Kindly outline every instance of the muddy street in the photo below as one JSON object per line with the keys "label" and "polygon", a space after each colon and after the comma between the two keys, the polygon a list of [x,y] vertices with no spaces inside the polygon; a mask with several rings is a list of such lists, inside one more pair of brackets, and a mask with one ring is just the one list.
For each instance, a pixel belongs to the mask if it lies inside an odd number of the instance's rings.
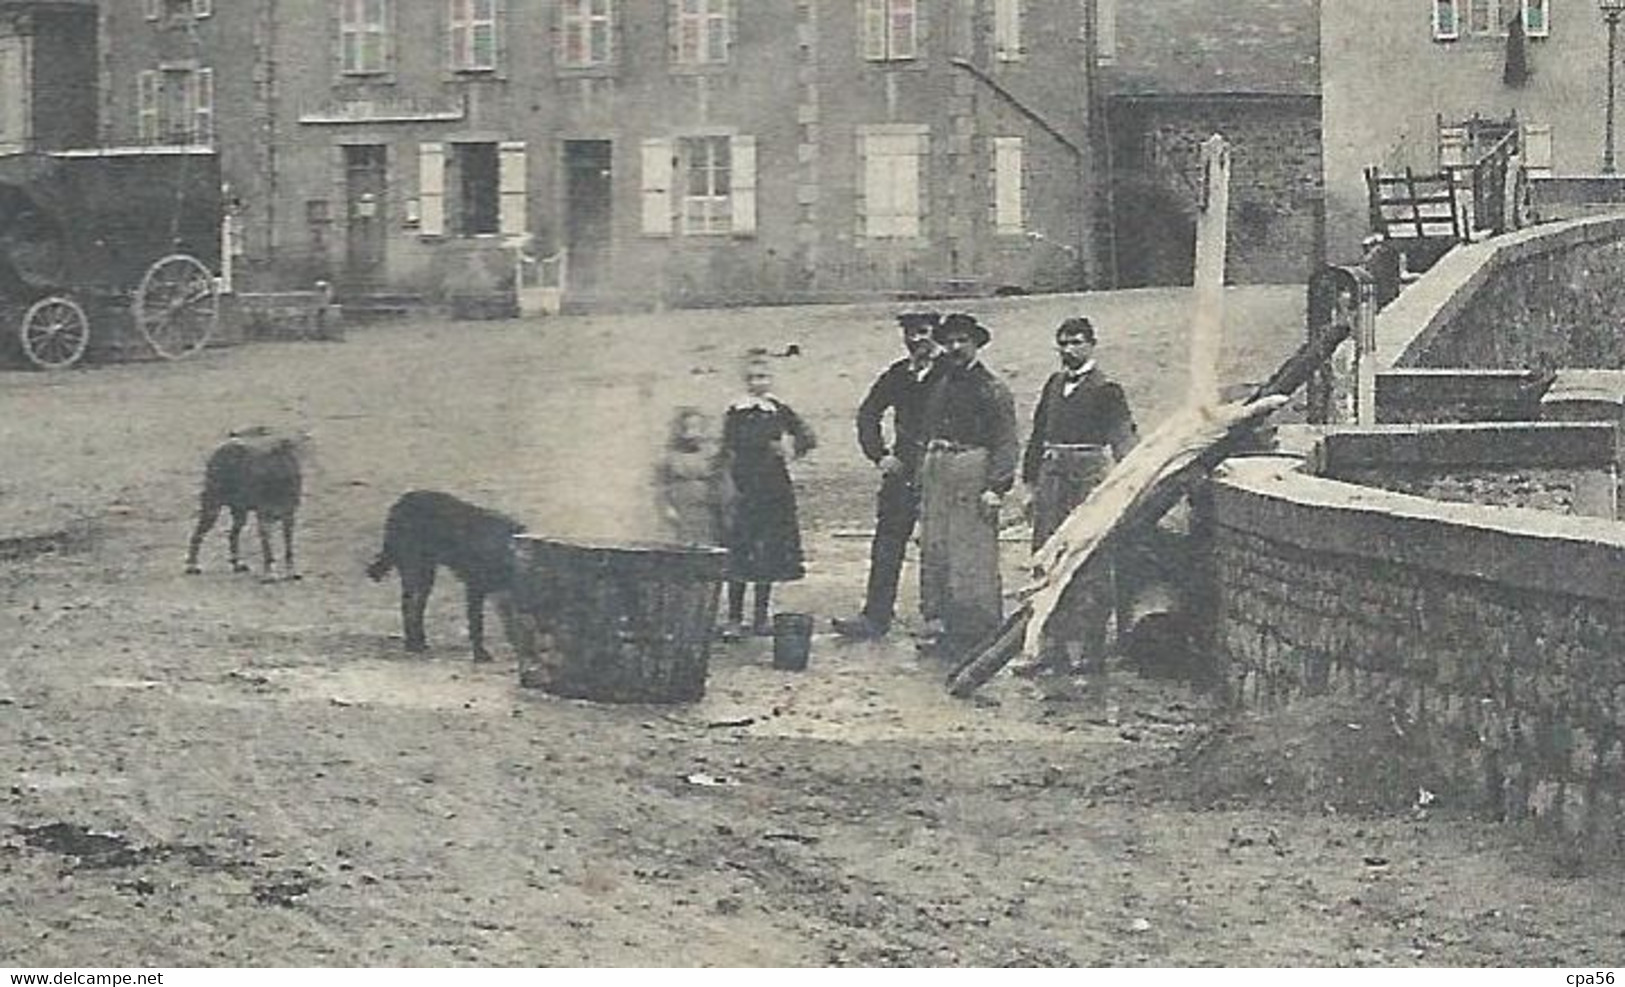
{"label": "muddy street", "polygon": [[[66,531],[56,548],[0,561],[0,964],[32,966],[851,965],[1599,965],[1625,957],[1616,869],[1571,866],[1448,803],[1377,815],[1341,793],[1338,756],[1278,725],[1226,722],[1206,696],[1122,671],[1065,687],[998,678],[970,702],[946,696],[941,663],[917,656],[907,635],[849,645],[821,632],[861,595],[876,478],[853,442],[851,412],[898,346],[889,306],[834,306],[481,323],[422,322],[351,329],[345,342],[241,346],[182,363],[106,366],[55,375],[0,371],[0,538]],[[807,672],[774,671],[764,639],[716,646],[705,700],[694,705],[617,707],[563,700],[520,687],[506,641],[488,666],[470,662],[458,588],[445,576],[430,605],[427,655],[404,652],[395,585],[365,579],[389,503],[409,488],[443,489],[512,514],[538,532],[634,539],[655,533],[648,469],[675,405],[721,409],[738,390],[737,356],[754,345],[779,354],[777,392],[807,417],[823,443],[796,471],[810,574],[776,594],[776,606],[820,616]],[[996,335],[986,357],[1016,391],[1023,427],[1053,357],[1050,333],[1060,317],[1083,310],[1102,327],[1100,359],[1123,382],[1144,428],[1171,412],[1185,378],[1182,291],[975,301]],[[312,437],[298,537],[304,579],[267,584],[230,572],[218,528],[204,547],[201,576],[181,571],[204,457],[229,429],[258,424],[307,430]],[[1233,290],[1227,380],[1260,380],[1302,335],[1300,288]],[[1023,552],[1015,537],[1005,547],[1010,573]],[[1253,765],[1215,779],[1211,765]]]}

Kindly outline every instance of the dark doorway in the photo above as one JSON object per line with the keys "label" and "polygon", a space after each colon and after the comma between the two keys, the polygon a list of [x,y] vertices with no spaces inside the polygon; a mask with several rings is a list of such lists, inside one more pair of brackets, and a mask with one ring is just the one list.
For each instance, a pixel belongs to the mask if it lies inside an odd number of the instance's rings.
{"label": "dark doorway", "polygon": [[344,150],[346,201],[346,256],[345,279],[349,288],[374,287],[383,280],[385,255],[387,157],[385,145],[346,145]]}
{"label": "dark doorway", "polygon": [[492,235],[499,232],[499,156],[497,143],[462,143],[454,145],[454,180],[460,192],[457,202],[457,213],[453,227],[462,236]]}
{"label": "dark doorway", "polygon": [[612,142],[607,140],[571,140],[564,143],[564,157],[566,180],[566,245],[568,249],[568,289],[573,295],[589,295],[599,288],[608,259],[612,235]]}

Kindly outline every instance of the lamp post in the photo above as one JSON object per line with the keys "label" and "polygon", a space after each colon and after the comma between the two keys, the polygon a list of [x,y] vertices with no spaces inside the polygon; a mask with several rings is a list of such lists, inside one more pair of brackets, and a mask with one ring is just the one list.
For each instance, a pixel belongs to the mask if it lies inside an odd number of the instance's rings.
{"label": "lamp post", "polygon": [[1625,0],[1597,0],[1607,27],[1607,94],[1605,124],[1605,140],[1601,170],[1605,174],[1612,174],[1615,170],[1614,145],[1615,121],[1615,73],[1617,30],[1621,18],[1625,13]]}

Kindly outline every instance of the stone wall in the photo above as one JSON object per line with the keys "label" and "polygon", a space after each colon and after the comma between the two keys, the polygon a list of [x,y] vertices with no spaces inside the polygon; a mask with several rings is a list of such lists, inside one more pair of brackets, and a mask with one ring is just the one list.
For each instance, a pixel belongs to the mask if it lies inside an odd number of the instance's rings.
{"label": "stone wall", "polygon": [[1455,249],[1378,316],[1378,360],[1396,368],[1469,368],[1480,370],[1500,370],[1625,367],[1625,334],[1620,331],[1619,314],[1625,311],[1625,216],[1616,215],[1543,225]]}
{"label": "stone wall", "polygon": [[1529,819],[1596,850],[1625,851],[1625,549],[1625,534],[1615,523],[1538,512],[1446,503],[1309,476],[1295,459],[1232,459],[1212,485],[1213,553],[1219,593],[1219,637],[1232,699],[1245,707],[1266,708],[1304,695],[1335,694],[1389,707],[1396,727],[1430,757],[1456,793],[1508,819]]}
{"label": "stone wall", "polygon": [[1183,96],[1152,98],[1117,97],[1110,108],[1118,278],[1120,287],[1190,283],[1200,168],[1200,144],[1213,134],[1222,134],[1232,146],[1231,208],[1227,250],[1227,277],[1234,283],[1304,283],[1318,256],[1322,202],[1319,103],[1314,96],[1278,96],[1267,98]]}

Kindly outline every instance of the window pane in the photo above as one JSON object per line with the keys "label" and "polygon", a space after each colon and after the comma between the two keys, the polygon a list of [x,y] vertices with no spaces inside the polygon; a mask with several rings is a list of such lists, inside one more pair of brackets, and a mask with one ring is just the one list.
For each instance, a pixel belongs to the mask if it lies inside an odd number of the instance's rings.
{"label": "window pane", "polygon": [[477,19],[486,20],[494,20],[494,0],[472,0],[473,6],[473,17]]}
{"label": "window pane", "polygon": [[1526,0],[1524,8],[1525,12],[1526,30],[1531,34],[1546,34],[1546,7],[1545,0]]}
{"label": "window pane", "polygon": [[494,66],[495,62],[495,30],[493,25],[489,23],[483,23],[476,26],[473,30],[473,42],[472,61],[474,67],[487,68]]}
{"label": "window pane", "polygon": [[707,42],[707,60],[715,62],[726,61],[727,52],[727,24],[724,16],[713,16],[709,21],[709,32]]}
{"label": "window pane", "polygon": [[609,35],[607,22],[596,20],[591,23],[591,61],[595,63],[603,63],[608,61]]}

